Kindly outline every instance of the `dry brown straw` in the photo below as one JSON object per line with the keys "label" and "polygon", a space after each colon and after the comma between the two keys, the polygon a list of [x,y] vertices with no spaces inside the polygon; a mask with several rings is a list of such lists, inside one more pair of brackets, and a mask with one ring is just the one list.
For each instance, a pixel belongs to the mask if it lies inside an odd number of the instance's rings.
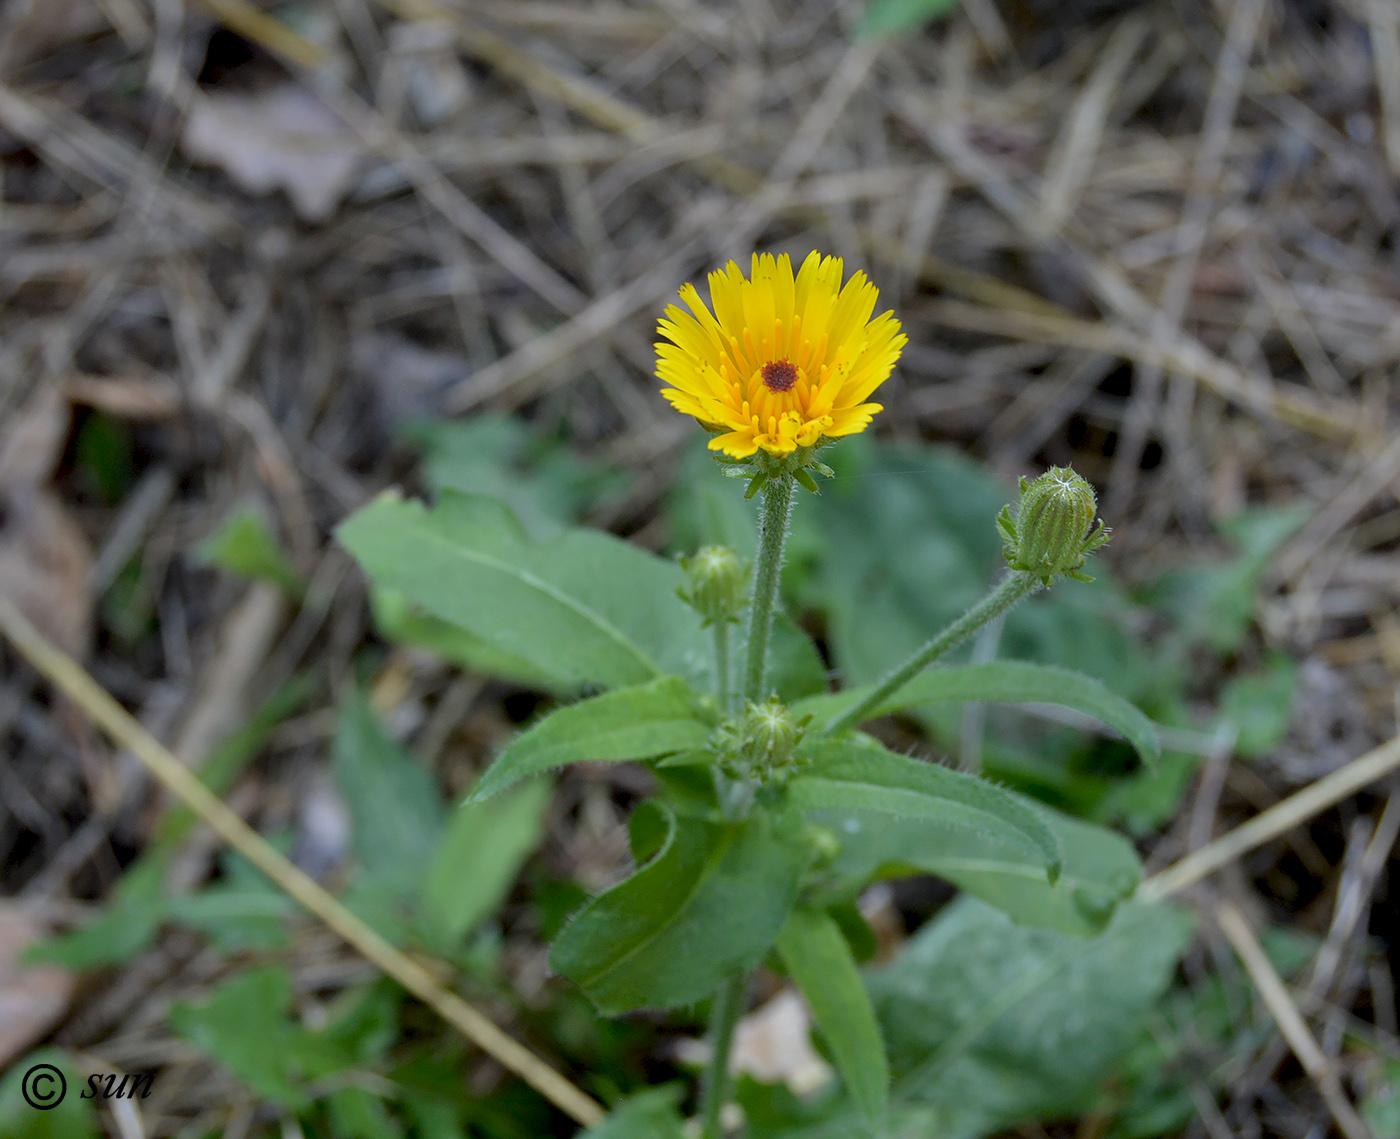
{"label": "dry brown straw", "polygon": [[199,815],[210,827],[286,892],[387,975],[395,979],[504,1067],[509,1069],[582,1126],[593,1126],[606,1115],[602,1106],[464,1000],[445,988],[423,967],[401,952],[263,839],[112,698],[82,666],[47,640],[7,598],[0,594],[0,629],[32,666],[59,688],[120,746],[133,753],[160,782]]}

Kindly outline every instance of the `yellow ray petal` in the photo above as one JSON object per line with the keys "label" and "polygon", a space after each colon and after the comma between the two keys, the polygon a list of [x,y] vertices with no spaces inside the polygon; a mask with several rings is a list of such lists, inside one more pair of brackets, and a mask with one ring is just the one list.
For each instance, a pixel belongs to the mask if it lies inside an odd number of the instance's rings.
{"label": "yellow ray petal", "polygon": [[[879,290],[859,271],[843,284],[842,260],[811,253],[795,273],[787,255],[754,254],[747,277],[734,261],[709,275],[709,305],[693,285],[683,286],[678,295],[685,308],[671,304],[658,324],[657,375],[666,385],[662,395],[679,411],[710,425],[729,427],[709,445],[736,458],[748,457],[760,448],[776,455],[816,444],[822,438],[864,431],[881,405],[864,401],[888,378],[906,340],[891,312],[872,319]],[[793,367],[770,368],[784,360]]]}

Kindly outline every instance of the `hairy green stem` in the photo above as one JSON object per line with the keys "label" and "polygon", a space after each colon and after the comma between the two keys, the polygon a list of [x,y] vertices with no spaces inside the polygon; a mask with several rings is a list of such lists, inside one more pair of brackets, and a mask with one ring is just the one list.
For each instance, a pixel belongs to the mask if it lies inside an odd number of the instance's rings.
{"label": "hairy green stem", "polygon": [[794,495],[794,480],[790,474],[770,477],[764,487],[759,522],[758,545],[753,594],[751,602],[747,655],[743,692],[746,701],[755,702],[763,697],[768,644]]}
{"label": "hairy green stem", "polygon": [[721,714],[728,715],[731,711],[732,695],[730,669],[730,630],[728,620],[714,621],[713,628],[715,682],[716,694]]}
{"label": "hairy green stem", "polygon": [[738,973],[726,980],[714,996],[708,1029],[711,1052],[702,1087],[702,1118],[704,1139],[723,1139],[721,1113],[728,1096],[729,1080],[729,1060],[735,1027],[743,1009],[749,978],[748,973]]}
{"label": "hairy green stem", "polygon": [[904,663],[887,674],[865,698],[831,720],[821,734],[832,734],[857,725],[923,669],[947,653],[980,628],[1003,614],[1038,588],[1039,580],[1030,572],[1012,571],[980,601],[930,640]]}

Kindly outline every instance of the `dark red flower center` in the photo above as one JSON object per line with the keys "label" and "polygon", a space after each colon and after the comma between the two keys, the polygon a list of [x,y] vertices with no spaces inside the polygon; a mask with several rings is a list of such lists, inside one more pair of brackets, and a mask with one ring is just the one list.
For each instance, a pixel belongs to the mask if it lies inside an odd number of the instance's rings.
{"label": "dark red flower center", "polygon": [[788,392],[793,388],[798,377],[797,367],[784,358],[764,365],[760,369],[762,380],[769,390],[778,393]]}

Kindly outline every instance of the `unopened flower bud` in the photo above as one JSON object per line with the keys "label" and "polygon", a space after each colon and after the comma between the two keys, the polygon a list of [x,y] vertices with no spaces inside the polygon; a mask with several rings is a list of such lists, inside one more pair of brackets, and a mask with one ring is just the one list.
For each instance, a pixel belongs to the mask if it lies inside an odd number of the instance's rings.
{"label": "unopened flower bud", "polygon": [[812,853],[814,863],[819,866],[831,863],[842,852],[842,844],[835,833],[829,828],[809,823],[804,829],[803,835]]}
{"label": "unopened flower bud", "polygon": [[802,728],[782,703],[774,698],[762,704],[750,704],[742,721],[741,733],[748,753],[762,770],[771,771],[788,765],[802,734]]}
{"label": "unopened flower bud", "polygon": [[1080,572],[1087,554],[1108,542],[1108,531],[1101,521],[1094,526],[1097,504],[1095,494],[1088,482],[1070,468],[1053,468],[1032,482],[1022,477],[1020,502],[1014,520],[1007,506],[997,518],[998,528],[1005,542],[1005,556],[1012,569],[1035,574],[1048,586],[1056,576],[1066,576],[1083,581],[1092,580]]}
{"label": "unopened flower bud", "polygon": [[733,551],[721,546],[705,546],[693,556],[680,558],[687,582],[680,589],[680,596],[702,616],[705,625],[729,623],[738,620],[743,608],[748,576],[747,567]]}

